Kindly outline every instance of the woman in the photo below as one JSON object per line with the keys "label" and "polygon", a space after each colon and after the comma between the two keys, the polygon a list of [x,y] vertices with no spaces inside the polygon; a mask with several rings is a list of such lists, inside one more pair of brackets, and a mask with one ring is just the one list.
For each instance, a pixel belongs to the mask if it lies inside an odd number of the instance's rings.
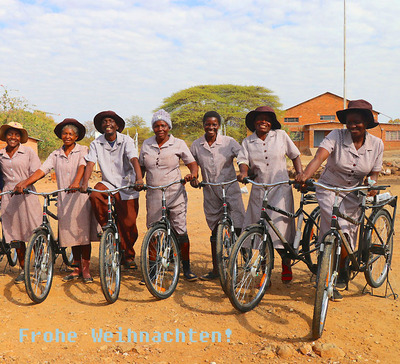
{"label": "woman", "polygon": [[[366,129],[374,128],[378,125],[373,116],[371,104],[364,100],[349,101],[347,109],[337,111],[337,116],[340,122],[346,125],[346,129],[337,129],[328,134],[319,147],[315,156],[301,175],[297,176],[296,180],[303,183],[312,176],[325,160],[327,160],[325,168],[319,179],[320,183],[336,187],[354,187],[362,184],[367,176],[376,182],[382,166],[382,160],[384,147],[382,140],[368,133]],[[334,193],[317,187],[316,194],[321,211],[320,234],[321,239],[330,228],[331,215],[334,198]],[[336,286],[338,290],[346,289],[348,281],[348,272],[346,268],[346,257],[342,248],[340,270]],[[343,200],[340,208],[348,215],[356,215],[358,210],[358,200],[351,195]],[[357,227],[341,219],[339,222],[342,229],[349,236],[353,249],[356,245]],[[342,300],[341,294],[335,290],[333,298],[337,301]],[[339,197],[344,198],[345,193]]]}
{"label": "woman", "polygon": [[[82,277],[84,283],[92,283],[93,279],[90,274],[91,237],[97,241],[97,225],[94,218],[89,200],[87,195],[79,193],[72,193],[60,192],[58,198],[59,243],[61,247],[72,247],[73,256],[75,268],[73,272],[62,279],[65,281],[70,281]],[[58,189],[69,188],[74,189],[78,189],[83,175],[86,163],[84,158],[88,152],[88,147],[77,144],[76,142],[81,140],[85,135],[86,130],[84,126],[75,119],[68,118],[64,120],[55,127],[54,132],[63,142],[63,146],[51,153],[44,163],[28,178],[16,185],[15,191],[22,192],[23,189],[41,179],[53,169],[55,170]]]}
{"label": "woman", "polygon": [[[221,117],[216,111],[209,111],[203,115],[203,126],[205,133],[203,136],[193,142],[190,151],[201,168],[202,173],[202,177],[204,181],[216,183],[229,181],[235,178],[236,175],[232,159],[236,158],[241,148],[239,143],[231,137],[218,134],[218,130],[221,124]],[[216,254],[216,243],[218,224],[223,214],[222,199],[222,188],[214,186],[205,186],[203,189],[203,205],[207,223],[212,233],[210,237],[213,269],[199,278],[203,280],[212,280],[219,277],[218,266]],[[226,195],[235,227],[236,234],[240,235],[242,225],[244,216],[244,207],[238,182],[227,186]],[[197,187],[198,183],[197,179],[191,181],[192,186]]]}
{"label": "woman", "polygon": [[[36,195],[4,195],[1,204],[2,223],[5,241],[9,243],[13,241],[18,243],[17,254],[22,271],[15,280],[16,285],[24,282],[24,272],[23,272],[26,247],[25,242],[29,240],[33,230],[41,224],[42,215],[41,206]],[[4,181],[3,191],[9,191],[14,190],[15,185],[20,181],[24,180],[40,166],[40,161],[36,153],[29,147],[21,145],[28,141],[28,134],[21,124],[16,122],[10,122],[9,124],[0,126],[0,140],[7,142],[6,147],[0,150],[0,168],[2,172]],[[35,187],[27,185],[31,190]]]}
{"label": "woman", "polygon": [[[164,185],[182,178],[179,166],[180,158],[191,172],[184,177],[187,182],[198,176],[198,166],[184,141],[173,136],[169,132],[172,128],[170,116],[167,112],[162,109],[153,114],[152,120],[152,128],[155,135],[144,141],[140,152],[139,161],[142,168],[143,175],[147,174],[146,179],[146,183],[153,186]],[[170,217],[171,223],[177,233],[181,251],[184,278],[189,281],[193,281],[197,280],[197,276],[191,271],[190,266],[189,252],[190,244],[187,232],[186,222],[187,204],[187,197],[184,185],[178,184],[172,186],[167,189],[166,194],[167,206],[170,212]],[[161,191],[148,189],[146,195],[147,223],[147,229],[154,222],[158,221],[161,217]]]}
{"label": "woman", "polygon": [[[246,125],[254,133],[244,139],[237,159],[240,172],[237,179],[242,183],[244,178],[248,176],[250,170],[255,177],[255,181],[259,183],[271,183],[289,180],[286,162],[286,156],[291,159],[297,174],[302,172],[300,153],[298,149],[285,131],[281,130],[281,126],[273,109],[267,106],[257,108],[246,115]],[[264,188],[253,186],[251,192],[243,226],[245,227],[260,220]],[[275,188],[269,195],[269,203],[273,206],[291,212],[295,211],[291,185],[283,185]],[[274,223],[288,242],[293,242],[295,234],[295,227],[294,220],[271,210],[269,213]],[[286,255],[286,251],[280,240],[274,232],[270,231],[271,236],[274,247],[282,257],[282,282],[287,283],[292,280],[291,260]]]}

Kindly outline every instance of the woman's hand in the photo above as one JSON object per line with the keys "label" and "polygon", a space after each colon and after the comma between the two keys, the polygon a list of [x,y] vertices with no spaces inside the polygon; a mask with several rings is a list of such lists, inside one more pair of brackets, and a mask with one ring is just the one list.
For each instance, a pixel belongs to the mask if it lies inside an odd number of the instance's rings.
{"label": "woman's hand", "polygon": [[144,183],[142,178],[138,178],[135,183],[134,188],[137,191],[141,191],[143,189]]}
{"label": "woman's hand", "polygon": [[237,175],[237,180],[242,183],[243,183],[244,178],[247,178],[248,176],[247,170],[246,172],[242,172]]}
{"label": "woman's hand", "polygon": [[187,174],[184,178],[186,183],[187,182],[194,180],[192,179],[197,179],[197,176],[191,173]]}
{"label": "woman's hand", "polygon": [[195,188],[198,188],[199,184],[199,182],[197,178],[193,178],[190,182],[191,186]]}
{"label": "woman's hand", "polygon": [[79,189],[80,191],[80,187],[79,183],[74,182],[67,188],[71,190],[66,193],[74,193],[78,191]]}
{"label": "woman's hand", "polygon": [[88,182],[83,182],[79,189],[81,191],[79,192],[86,193],[87,193],[88,186]]}
{"label": "woman's hand", "polygon": [[23,194],[23,190],[27,188],[29,184],[28,184],[25,179],[24,181],[19,182],[14,188],[14,192],[18,194]]}

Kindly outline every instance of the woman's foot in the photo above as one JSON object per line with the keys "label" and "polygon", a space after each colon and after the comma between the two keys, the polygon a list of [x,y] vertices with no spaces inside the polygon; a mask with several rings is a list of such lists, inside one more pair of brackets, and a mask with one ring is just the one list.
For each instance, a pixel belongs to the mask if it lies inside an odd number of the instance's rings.
{"label": "woman's foot", "polygon": [[21,272],[15,280],[14,282],[15,284],[19,284],[24,283],[25,279],[25,275],[24,272]]}
{"label": "woman's foot", "polygon": [[192,272],[189,269],[188,271],[184,271],[184,277],[187,281],[192,282],[197,280],[198,279],[197,275]]}
{"label": "woman's foot", "polygon": [[207,274],[200,276],[200,279],[206,281],[214,280],[219,278],[219,274],[217,273],[215,273],[212,271],[208,272]]}
{"label": "woman's foot", "polygon": [[80,275],[79,273],[74,271],[70,274],[62,278],[62,279],[64,282],[68,282],[79,278],[81,277],[81,273]]}

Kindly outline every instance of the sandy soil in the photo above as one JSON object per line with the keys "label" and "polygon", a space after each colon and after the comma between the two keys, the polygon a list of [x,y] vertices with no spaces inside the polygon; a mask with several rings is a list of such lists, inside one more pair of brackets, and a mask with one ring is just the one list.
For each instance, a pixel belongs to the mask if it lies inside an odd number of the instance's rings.
{"label": "sandy soil", "polygon": [[[141,278],[141,271],[124,271],[120,296],[115,304],[107,305],[102,293],[98,273],[98,243],[93,243],[92,271],[95,283],[87,286],[81,282],[64,283],[61,278],[66,274],[59,257],[51,291],[46,301],[38,305],[32,304],[25,291],[24,285],[15,285],[13,281],[18,274],[18,267],[10,268],[3,260],[0,264],[0,293],[2,329],[0,333],[0,362],[103,362],[116,363],[132,362],[179,363],[273,362],[286,363],[354,363],[396,363],[400,356],[400,340],[399,329],[400,319],[399,300],[362,294],[365,281],[363,274],[358,275],[344,294],[344,301],[330,304],[325,332],[312,351],[310,328],[313,310],[314,292],[307,267],[301,263],[294,267],[294,278],[291,284],[283,285],[280,280],[280,268],[275,268],[272,274],[272,285],[259,306],[249,313],[241,314],[233,308],[217,282],[187,282],[181,279],[174,295],[165,301],[156,301],[144,287],[138,284]],[[202,208],[202,193],[188,186],[189,202],[188,231],[191,238],[193,270],[199,275],[206,273],[211,265],[209,234]],[[399,238],[395,235],[393,267],[389,277],[395,292],[400,293],[400,259]],[[141,194],[139,225],[140,236],[135,248],[140,251],[141,241],[145,232],[144,217],[145,207],[144,194]],[[380,180],[391,185],[391,193],[399,195],[400,181],[393,176]],[[37,188],[42,191],[55,189],[54,183],[47,180],[38,182]],[[385,291],[381,288],[373,292],[380,295]],[[102,330],[102,341],[96,340]],[[247,205],[248,195],[243,195]],[[399,232],[399,220],[395,228]],[[146,343],[146,331],[150,341]],[[127,342],[130,335],[132,342]],[[136,342],[134,331],[138,336]]]}

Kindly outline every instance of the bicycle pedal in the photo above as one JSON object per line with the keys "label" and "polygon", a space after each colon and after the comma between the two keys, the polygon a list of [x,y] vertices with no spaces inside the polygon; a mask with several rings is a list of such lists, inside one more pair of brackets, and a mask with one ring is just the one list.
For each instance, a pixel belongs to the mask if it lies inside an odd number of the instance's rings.
{"label": "bicycle pedal", "polygon": [[386,254],[386,250],[384,245],[378,244],[372,244],[369,249],[370,252],[377,255],[384,255]]}

